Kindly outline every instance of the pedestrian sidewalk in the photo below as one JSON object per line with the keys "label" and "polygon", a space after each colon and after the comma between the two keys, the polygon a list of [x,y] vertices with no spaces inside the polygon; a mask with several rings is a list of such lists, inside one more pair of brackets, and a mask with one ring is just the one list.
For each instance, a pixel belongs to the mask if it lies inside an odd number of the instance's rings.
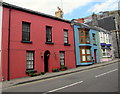
{"label": "pedestrian sidewalk", "polygon": [[86,70],[98,67],[107,65],[112,64],[118,62],[120,62],[120,59],[115,59],[109,62],[105,62],[97,64],[95,64],[87,66],[82,66],[75,68],[66,70],[66,71],[55,72],[47,73],[43,75],[33,77],[29,77],[19,78],[8,81],[6,81],[2,82],[2,89],[3,89],[16,85],[26,83],[35,81],[42,80],[54,77],[58,77],[59,76],[68,74],[77,72]]}

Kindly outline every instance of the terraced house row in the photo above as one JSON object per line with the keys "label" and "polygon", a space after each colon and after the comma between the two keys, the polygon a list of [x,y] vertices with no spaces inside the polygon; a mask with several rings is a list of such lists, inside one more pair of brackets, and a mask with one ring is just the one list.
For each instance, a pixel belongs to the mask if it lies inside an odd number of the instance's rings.
{"label": "terraced house row", "polygon": [[[103,62],[104,61],[108,61],[112,59],[111,52],[112,54],[112,49],[111,40],[109,32],[98,27],[91,27],[85,24],[82,24],[75,20],[70,21],[65,19],[49,15],[31,10],[3,2],[1,6],[0,7],[0,37],[1,35],[0,43],[1,47],[0,48],[0,58],[1,62],[0,66],[1,68],[0,73],[1,81],[5,80],[9,80],[28,76],[27,73],[29,70],[37,72],[52,72],[53,69],[58,68],[58,69],[62,66],[66,66],[68,69],[77,67],[78,66],[86,65]],[[103,38],[102,34],[106,34],[107,38]],[[107,43],[105,43],[105,40],[107,40]],[[104,39],[104,41],[100,40]]]}

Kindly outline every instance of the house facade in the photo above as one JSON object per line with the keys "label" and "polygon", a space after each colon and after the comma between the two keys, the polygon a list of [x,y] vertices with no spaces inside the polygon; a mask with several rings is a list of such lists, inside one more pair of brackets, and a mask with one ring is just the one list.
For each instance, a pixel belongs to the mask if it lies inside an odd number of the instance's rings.
{"label": "house facade", "polygon": [[99,32],[99,46],[100,50],[99,48],[100,52],[99,50],[100,54],[99,52],[100,56],[99,59],[100,57],[100,62],[103,62],[110,61],[115,57],[114,54],[112,43],[112,35],[108,32],[107,32],[103,29],[102,28]]}
{"label": "house facade", "polygon": [[91,27],[90,27],[87,25],[74,22],[73,21],[74,33],[75,37],[75,41],[76,57],[76,66],[83,65],[88,65],[96,63],[99,63],[100,62],[99,57],[98,42],[98,34],[96,30]]}
{"label": "house facade", "polygon": [[30,10],[13,5],[5,3],[3,3],[1,8],[2,10],[0,14],[2,18],[2,29],[0,33],[2,33],[2,48],[0,53],[2,57],[2,78],[5,80],[9,80],[11,79],[24,77],[29,76],[25,73],[29,70],[40,72],[52,72],[52,70],[56,68],[60,68],[61,65],[64,65],[68,67],[68,69],[76,67],[75,59],[74,40],[73,29],[70,24],[70,21],[66,20],[60,18],[45,14]]}

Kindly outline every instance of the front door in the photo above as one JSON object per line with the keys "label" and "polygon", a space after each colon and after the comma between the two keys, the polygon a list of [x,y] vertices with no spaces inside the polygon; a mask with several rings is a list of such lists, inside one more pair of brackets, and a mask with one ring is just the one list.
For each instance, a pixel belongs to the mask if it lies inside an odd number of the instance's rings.
{"label": "front door", "polygon": [[94,49],[94,63],[97,63],[96,51],[98,50]]}
{"label": "front door", "polygon": [[44,72],[48,72],[48,64],[50,52],[49,51],[45,51],[44,56]]}

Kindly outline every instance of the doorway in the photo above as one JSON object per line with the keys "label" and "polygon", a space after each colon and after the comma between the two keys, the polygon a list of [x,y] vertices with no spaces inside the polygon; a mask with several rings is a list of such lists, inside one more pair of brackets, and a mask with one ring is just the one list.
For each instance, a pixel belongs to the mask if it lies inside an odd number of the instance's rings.
{"label": "doorway", "polygon": [[48,72],[48,64],[50,53],[51,52],[47,50],[46,52],[45,50],[44,57],[44,72]]}
{"label": "doorway", "polygon": [[94,51],[94,63],[97,63],[97,59],[96,54],[97,50],[95,48]]}

